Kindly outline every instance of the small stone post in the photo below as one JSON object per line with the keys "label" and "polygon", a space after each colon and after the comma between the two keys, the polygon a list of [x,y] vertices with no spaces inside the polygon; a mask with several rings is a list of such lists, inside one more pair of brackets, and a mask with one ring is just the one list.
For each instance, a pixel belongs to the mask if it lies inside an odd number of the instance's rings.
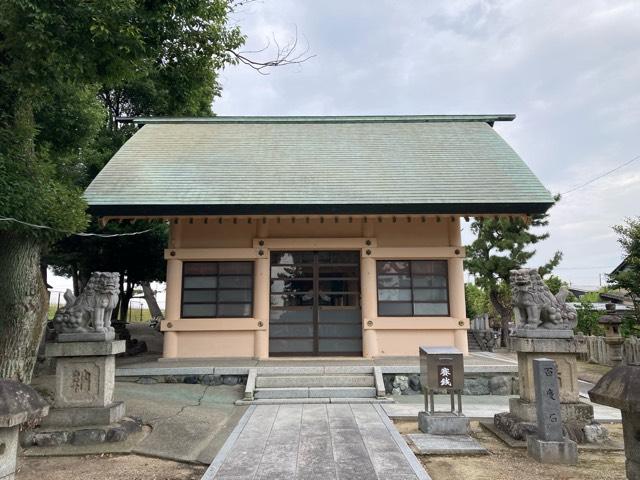
{"label": "small stone post", "polygon": [[528,454],[533,458],[542,463],[557,464],[566,464],[573,465],[577,463],[577,444],[569,439],[564,440],[560,407],[560,402],[557,367],[553,360],[545,358],[533,360],[534,377],[536,401],[537,427],[537,434],[527,436],[527,446]]}
{"label": "small stone post", "polygon": [[11,380],[0,380],[0,480],[13,480],[15,476],[19,426],[24,423],[37,421],[48,414],[49,406],[43,398],[30,386]]}

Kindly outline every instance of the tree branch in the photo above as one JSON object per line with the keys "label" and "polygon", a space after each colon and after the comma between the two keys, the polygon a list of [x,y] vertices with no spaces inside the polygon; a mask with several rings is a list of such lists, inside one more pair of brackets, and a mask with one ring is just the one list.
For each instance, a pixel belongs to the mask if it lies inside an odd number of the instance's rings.
{"label": "tree branch", "polygon": [[271,68],[276,67],[301,64],[316,56],[315,54],[309,54],[310,49],[308,44],[300,51],[299,46],[298,33],[296,28],[294,38],[282,47],[273,36],[273,43],[276,48],[275,54],[272,59],[264,60],[258,60],[247,55],[263,53],[271,47],[271,43],[267,38],[267,43],[262,49],[253,51],[244,51],[240,52],[233,50],[227,50],[237,62],[248,66],[263,75],[268,75]]}

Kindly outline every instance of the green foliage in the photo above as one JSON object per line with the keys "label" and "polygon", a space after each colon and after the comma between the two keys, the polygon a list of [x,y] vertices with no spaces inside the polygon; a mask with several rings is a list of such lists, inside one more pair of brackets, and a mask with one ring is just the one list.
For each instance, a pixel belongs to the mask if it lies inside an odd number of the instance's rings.
{"label": "green foliage", "polygon": [[624,268],[619,271],[610,277],[610,284],[612,288],[623,290],[632,302],[632,311],[625,316],[626,325],[625,330],[631,332],[640,330],[640,217],[626,219],[624,224],[612,227],[618,236],[618,241],[626,255]]}
{"label": "green foliage", "polygon": [[583,295],[580,299],[579,304],[576,308],[578,318],[575,330],[576,332],[580,332],[586,335],[604,335],[605,332],[603,326],[598,323],[598,320],[603,313],[595,310],[592,303]]}
{"label": "green foliage", "polygon": [[[133,126],[121,130],[114,122],[115,115],[204,115],[211,114],[211,103],[220,90],[216,80],[217,70],[237,60],[232,52],[245,41],[238,28],[227,25],[231,4],[225,0],[203,0],[151,2],[144,0],[115,0],[95,2],[46,2],[22,0],[0,0],[0,173],[0,215],[68,231],[83,230],[87,224],[86,207],[80,192],[133,131]],[[63,236],[46,230],[36,230],[11,222],[0,222],[0,227],[49,240]]]}
{"label": "green foliage", "polygon": [[620,333],[623,337],[627,337],[632,336],[640,337],[640,326],[636,319],[634,314],[628,314],[623,316],[622,322],[620,326]]}
{"label": "green foliage", "polygon": [[[524,266],[534,256],[535,252],[531,247],[549,237],[549,233],[538,233],[540,228],[548,226],[548,214],[532,216],[529,222],[522,218],[497,218],[475,220],[471,225],[471,230],[477,237],[471,245],[467,246],[467,258],[465,262],[465,267],[475,278],[475,283],[481,288],[487,292],[491,303],[496,312],[500,316],[503,329],[503,336],[506,335],[507,322],[511,321],[512,313],[510,294],[508,286],[510,271]],[[538,269],[541,275],[549,274],[559,263],[562,257],[562,252],[556,252],[552,258]]]}
{"label": "green foliage", "polygon": [[490,310],[490,302],[487,293],[476,285],[472,283],[465,283],[465,294],[466,314],[468,318],[474,318],[489,312]]}
{"label": "green foliage", "polygon": [[557,294],[563,286],[567,286],[569,285],[559,277],[551,274],[548,278],[544,279],[544,282],[554,296]]}

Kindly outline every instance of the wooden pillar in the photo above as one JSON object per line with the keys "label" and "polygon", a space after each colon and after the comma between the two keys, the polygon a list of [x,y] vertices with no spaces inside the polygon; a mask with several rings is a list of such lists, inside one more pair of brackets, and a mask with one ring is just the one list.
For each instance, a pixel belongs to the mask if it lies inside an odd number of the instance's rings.
{"label": "wooden pillar", "polygon": [[265,359],[269,357],[269,313],[270,303],[269,299],[270,281],[270,262],[269,258],[260,258],[255,261],[254,274],[254,286],[253,315],[258,325],[259,330],[255,330],[254,343],[254,356],[259,359]]}
{"label": "wooden pillar", "polygon": [[[363,356],[367,358],[378,356],[377,334],[375,328],[375,320],[377,316],[377,296],[376,273],[376,263],[373,258],[363,257],[361,261],[361,304],[363,324]],[[369,321],[373,322],[373,329],[367,325]]]}
{"label": "wooden pillar", "polygon": [[[468,354],[468,340],[467,336],[468,322],[466,318],[466,313],[464,283],[464,279],[463,258],[449,258],[448,263],[449,292],[450,316],[456,319],[458,323],[456,330],[454,330],[454,346],[463,352],[464,356]],[[449,238],[450,246],[455,247],[462,247],[460,224],[460,220],[458,216],[454,221],[449,221]],[[462,325],[458,324],[462,321]]]}
{"label": "wooden pillar", "polygon": [[[166,321],[176,321],[180,319],[180,304],[182,281],[182,261],[170,258],[167,262],[166,287],[166,300],[165,317]],[[178,356],[178,332],[164,332],[163,357],[168,358],[174,358]]]}

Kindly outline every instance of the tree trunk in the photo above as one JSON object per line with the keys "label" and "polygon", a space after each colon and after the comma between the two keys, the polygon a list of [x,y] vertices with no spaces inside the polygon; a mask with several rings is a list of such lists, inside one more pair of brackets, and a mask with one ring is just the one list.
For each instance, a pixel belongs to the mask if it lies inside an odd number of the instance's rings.
{"label": "tree trunk", "polygon": [[143,294],[151,314],[151,318],[157,319],[164,320],[163,314],[158,304],[155,296],[155,292],[151,289],[150,282],[140,282],[143,290]]}
{"label": "tree trunk", "polygon": [[14,232],[0,231],[0,305],[0,378],[14,379],[26,383],[30,383],[35,365],[38,347],[46,324],[47,310],[47,293],[40,269],[41,243],[36,239]]}
{"label": "tree trunk", "polygon": [[501,332],[501,346],[505,347],[508,346],[507,340],[509,335],[509,324],[512,319],[512,308],[509,306],[505,306],[501,301],[499,292],[492,290],[489,293],[489,298],[494,309],[500,318]]}
{"label": "tree trunk", "polygon": [[127,287],[122,291],[120,299],[120,316],[119,320],[126,323],[128,319],[128,313],[129,303],[133,295],[134,285],[127,281]]}
{"label": "tree trunk", "polygon": [[74,296],[77,297],[80,295],[80,287],[79,274],[78,269],[76,265],[73,265],[72,275],[73,291]]}

